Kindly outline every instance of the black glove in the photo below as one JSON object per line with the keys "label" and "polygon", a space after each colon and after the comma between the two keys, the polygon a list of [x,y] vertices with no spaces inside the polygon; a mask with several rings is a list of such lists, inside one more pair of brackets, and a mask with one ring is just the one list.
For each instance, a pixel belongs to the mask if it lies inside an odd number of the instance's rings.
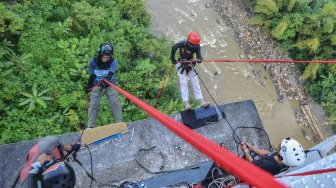
{"label": "black glove", "polygon": [[107,76],[103,77],[108,80],[109,80],[113,77],[114,73],[110,71]]}
{"label": "black glove", "polygon": [[93,86],[88,86],[84,87],[84,90],[86,94],[90,93],[91,91],[91,87]]}
{"label": "black glove", "polygon": [[71,145],[71,152],[78,152],[80,150],[81,146],[81,144],[79,143],[75,143]]}
{"label": "black glove", "polygon": [[172,64],[176,65],[177,63],[175,59],[173,61],[172,59]]}
{"label": "black glove", "polygon": [[198,63],[202,63],[202,59],[197,59],[196,62]]}
{"label": "black glove", "polygon": [[93,85],[94,81],[96,77],[96,75],[92,74],[91,74],[89,78],[87,86],[88,85],[89,86]]}

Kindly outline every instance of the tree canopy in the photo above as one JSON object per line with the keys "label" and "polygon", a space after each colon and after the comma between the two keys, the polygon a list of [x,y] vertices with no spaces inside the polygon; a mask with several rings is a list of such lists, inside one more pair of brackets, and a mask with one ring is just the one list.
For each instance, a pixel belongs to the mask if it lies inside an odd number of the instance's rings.
{"label": "tree canopy", "polygon": [[[90,58],[96,55],[99,45],[104,42],[110,42],[115,48],[115,57],[120,62],[116,73],[117,85],[148,103],[152,104],[163,80],[162,75],[166,74],[170,67],[169,58],[169,50],[171,46],[167,40],[155,38],[150,31],[150,16],[146,11],[144,0],[84,0],[80,1],[60,0],[27,0],[25,1],[0,1],[0,31],[0,88],[0,144],[13,142],[51,135],[77,131],[86,126],[87,116],[86,102],[83,88],[87,83],[88,78],[87,69]],[[182,107],[178,102],[179,96],[171,78],[164,93],[160,98],[157,107],[166,113],[171,113]],[[123,109],[123,116],[125,121],[131,121],[147,117],[139,108],[119,95]],[[100,113],[97,120],[97,125],[104,125],[112,123],[112,116],[106,98],[103,98],[100,107]]]}
{"label": "tree canopy", "polygon": [[[255,16],[251,18],[250,23],[264,27],[266,31],[280,43],[282,49],[289,54],[292,59],[303,60],[336,60],[336,5],[335,0],[251,0],[255,12]],[[303,64],[298,66],[302,71],[302,79],[307,79],[306,88],[308,92],[312,97],[323,105],[330,116],[331,123],[336,124],[336,65],[332,64]],[[336,125],[333,129],[336,130]]]}

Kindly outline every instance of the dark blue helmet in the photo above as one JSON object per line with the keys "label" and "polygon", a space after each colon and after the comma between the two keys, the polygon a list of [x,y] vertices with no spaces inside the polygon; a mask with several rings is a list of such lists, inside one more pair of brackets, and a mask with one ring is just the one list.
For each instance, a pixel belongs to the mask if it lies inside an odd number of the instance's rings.
{"label": "dark blue helmet", "polygon": [[54,160],[49,162],[45,165],[45,169],[37,180],[41,182],[42,188],[74,188],[76,181],[75,173],[72,167],[67,163],[67,162]]}
{"label": "dark blue helmet", "polygon": [[106,43],[105,43],[101,45],[99,50],[99,54],[102,55],[107,55],[112,56],[113,54],[113,48],[110,44]]}

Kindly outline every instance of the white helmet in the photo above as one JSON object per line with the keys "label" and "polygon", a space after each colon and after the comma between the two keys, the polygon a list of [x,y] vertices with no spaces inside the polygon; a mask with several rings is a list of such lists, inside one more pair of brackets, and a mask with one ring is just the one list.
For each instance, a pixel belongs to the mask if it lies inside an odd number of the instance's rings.
{"label": "white helmet", "polygon": [[282,162],[286,165],[292,167],[298,166],[302,165],[305,161],[306,157],[306,155],[302,146],[295,140],[289,137],[282,140],[279,153],[282,158],[283,158]]}

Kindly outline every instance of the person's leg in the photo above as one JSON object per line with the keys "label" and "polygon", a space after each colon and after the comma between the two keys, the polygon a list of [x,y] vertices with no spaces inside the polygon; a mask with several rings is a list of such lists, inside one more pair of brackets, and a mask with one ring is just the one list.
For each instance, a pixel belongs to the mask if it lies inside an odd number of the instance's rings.
{"label": "person's leg", "polygon": [[118,96],[118,92],[110,86],[106,88],[106,92],[107,98],[109,102],[110,106],[110,108],[113,114],[115,124],[117,122],[122,122],[123,120],[122,111]]}
{"label": "person's leg", "polygon": [[195,99],[199,101],[202,108],[203,107],[207,107],[211,104],[210,103],[203,100],[203,98],[199,82],[198,76],[197,76],[195,71],[193,69],[189,71],[188,75],[191,81],[192,87],[193,87],[194,95]]}
{"label": "person's leg", "polygon": [[186,110],[190,110],[191,108],[189,104],[189,98],[188,83],[188,79],[186,71],[181,72],[182,70],[182,68],[178,68],[182,65],[179,62],[176,66],[177,70],[177,74],[179,79],[180,87],[181,97],[184,103],[185,108]]}
{"label": "person's leg", "polygon": [[87,127],[90,128],[95,127],[96,125],[96,119],[98,114],[99,108],[100,103],[102,94],[102,89],[99,87],[95,87],[91,92],[90,97],[90,101],[88,114],[88,118]]}

